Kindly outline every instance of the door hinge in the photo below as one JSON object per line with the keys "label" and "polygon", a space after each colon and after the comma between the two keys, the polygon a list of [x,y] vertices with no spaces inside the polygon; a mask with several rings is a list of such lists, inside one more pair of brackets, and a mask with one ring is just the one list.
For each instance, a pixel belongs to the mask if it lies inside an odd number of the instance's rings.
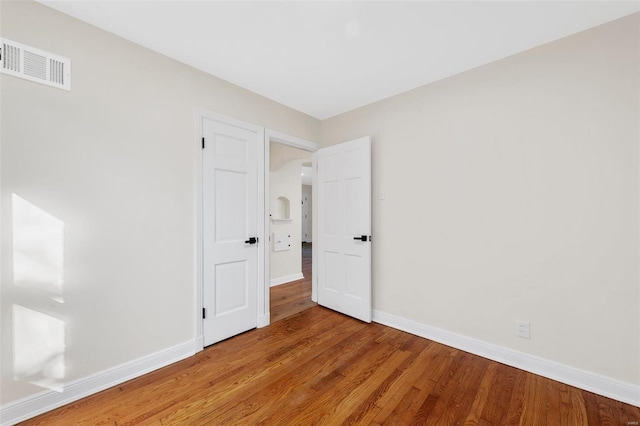
{"label": "door hinge", "polygon": [[206,319],[206,308],[203,307],[202,310],[202,318],[205,319]]}
{"label": "door hinge", "polygon": [[202,149],[205,149],[205,139],[206,138],[202,137]]}

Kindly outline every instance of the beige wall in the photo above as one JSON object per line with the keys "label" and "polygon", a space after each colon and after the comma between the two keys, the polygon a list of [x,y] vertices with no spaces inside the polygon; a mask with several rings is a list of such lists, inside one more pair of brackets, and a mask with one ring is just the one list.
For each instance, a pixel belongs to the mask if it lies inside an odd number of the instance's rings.
{"label": "beige wall", "polygon": [[[2,288],[2,364],[1,403],[5,403],[195,339],[195,107],[209,110],[309,140],[319,141],[320,121],[208,75],[31,1],[1,2],[1,36],[71,58],[73,72],[71,93],[7,76],[1,78]],[[55,336],[49,347],[32,346],[28,353],[55,355],[52,362],[42,357],[21,363],[21,376],[39,377],[40,386],[27,383],[32,380],[14,380],[13,333],[23,334],[35,328],[24,323],[32,320],[46,328],[42,333]],[[14,279],[13,270],[23,270],[25,264],[41,275]],[[34,234],[23,230],[35,222],[41,223]],[[11,234],[20,235],[20,247]]]}
{"label": "beige wall", "polygon": [[277,171],[292,160],[303,159],[311,161],[312,157],[312,153],[301,149],[292,147],[276,142],[270,142],[270,171]]}
{"label": "beige wall", "polygon": [[[626,18],[323,121],[321,142],[325,146],[367,135],[373,136],[374,239],[373,248],[374,309],[634,384],[640,384],[639,193],[639,14]],[[515,338],[515,320],[531,320],[531,340]]]}
{"label": "beige wall", "polygon": [[[294,279],[300,279],[302,274],[301,243],[301,171],[302,163],[306,161],[298,159],[290,161],[279,169],[270,173],[270,214],[274,218],[282,219],[277,211],[277,198],[286,197],[290,204],[290,222],[276,222],[270,221],[270,233],[271,237],[270,252],[270,277],[272,284],[276,283],[281,284],[285,282],[294,280],[293,275],[298,277]],[[285,233],[291,236],[291,249],[284,251],[274,251],[274,233]]]}

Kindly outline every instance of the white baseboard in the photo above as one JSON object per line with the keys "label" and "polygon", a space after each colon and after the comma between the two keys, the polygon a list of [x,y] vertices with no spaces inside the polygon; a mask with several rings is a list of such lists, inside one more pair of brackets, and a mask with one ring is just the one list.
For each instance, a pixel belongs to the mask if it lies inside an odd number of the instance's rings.
{"label": "white baseboard", "polygon": [[297,274],[292,274],[290,275],[272,279],[270,281],[270,287],[272,287],[283,284],[298,280],[305,278],[304,277],[302,273],[295,273]]}
{"label": "white baseboard", "polygon": [[198,337],[197,335],[194,341],[195,341],[195,352],[201,352],[203,349],[204,351],[204,337],[203,335],[199,335]]}
{"label": "white baseboard", "polygon": [[535,356],[444,330],[380,311],[373,310],[373,321],[394,328],[474,354],[573,386],[601,395],[636,406],[640,407],[640,386],[618,380]]}
{"label": "white baseboard", "polygon": [[48,390],[4,405],[0,407],[0,425],[12,425],[80,399],[176,362],[195,354],[196,350],[196,341],[189,341],[184,343],[88,376],[66,384],[62,392]]}
{"label": "white baseboard", "polygon": [[259,315],[257,321],[257,328],[261,328],[269,325],[270,323],[270,312],[267,312],[267,313],[263,315]]}

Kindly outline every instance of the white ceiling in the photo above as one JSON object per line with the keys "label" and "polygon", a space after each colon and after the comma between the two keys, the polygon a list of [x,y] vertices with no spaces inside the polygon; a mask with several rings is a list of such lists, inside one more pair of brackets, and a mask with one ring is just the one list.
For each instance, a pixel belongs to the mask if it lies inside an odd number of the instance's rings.
{"label": "white ceiling", "polygon": [[623,2],[484,1],[362,2],[329,2],[323,1],[289,2],[139,1],[55,1],[41,0],[44,4],[149,48],[317,118],[323,119],[438,80],[475,67],[618,18],[640,10],[639,1]]}

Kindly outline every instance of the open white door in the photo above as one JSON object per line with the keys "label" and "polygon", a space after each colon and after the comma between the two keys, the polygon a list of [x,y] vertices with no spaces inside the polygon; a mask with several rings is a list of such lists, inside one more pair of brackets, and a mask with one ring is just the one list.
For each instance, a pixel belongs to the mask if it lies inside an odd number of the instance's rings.
{"label": "open white door", "polygon": [[318,236],[314,238],[314,245],[317,244],[318,286],[318,304],[367,322],[371,322],[371,149],[371,140],[369,136],[359,139],[317,150],[318,218],[317,216]]}
{"label": "open white door", "polygon": [[260,252],[258,245],[259,221],[263,211],[259,206],[259,173],[262,169],[261,149],[265,132],[262,128],[234,120],[204,116],[202,120],[203,152],[203,212],[203,245],[203,325],[204,345],[206,346],[253,328],[257,326],[258,261]]}

